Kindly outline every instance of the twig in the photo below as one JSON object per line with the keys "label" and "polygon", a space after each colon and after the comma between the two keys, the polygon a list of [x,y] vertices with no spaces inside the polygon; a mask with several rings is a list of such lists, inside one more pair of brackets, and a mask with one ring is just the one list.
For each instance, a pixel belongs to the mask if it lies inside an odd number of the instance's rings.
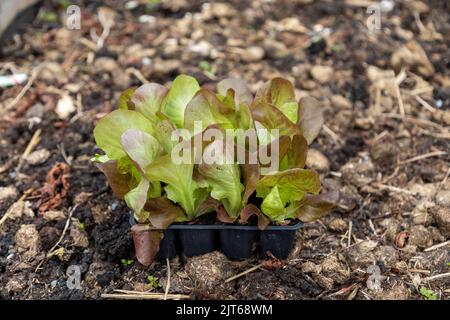
{"label": "twig", "polygon": [[132,74],[133,75],[140,81],[144,84],[149,83],[149,82],[138,69],[134,68],[128,68],[124,71],[128,74]]}
{"label": "twig", "polygon": [[348,232],[348,236],[347,247],[350,247],[351,243],[352,234],[352,230],[353,224],[351,219],[349,222]]}
{"label": "twig", "polygon": [[[0,226],[7,220],[12,211],[8,209],[5,213],[0,220]],[[22,195],[17,202],[23,201],[33,190],[32,188],[28,189],[22,194]]]}
{"label": "twig", "polygon": [[38,145],[40,141],[40,136],[42,131],[40,128],[35,131],[26,148],[21,156],[19,160],[19,163],[17,167],[16,171],[19,172],[23,164],[24,159],[29,155],[34,148],[34,147]]}
{"label": "twig", "polygon": [[225,280],[225,283],[227,283],[234,280],[239,278],[243,276],[260,268],[263,266],[263,263],[261,263],[248,269],[247,270],[240,273]]}
{"label": "twig", "polygon": [[26,84],[15,98],[7,105],[6,106],[6,110],[8,110],[14,107],[20,100],[31,87],[36,78],[38,74],[38,73],[42,67],[42,65],[38,65],[38,66],[34,68],[30,77],[27,83]]}
{"label": "twig", "polygon": [[167,268],[167,281],[164,296],[164,300],[167,300],[168,293],[169,293],[171,277],[170,262],[168,258],[166,258]]}
{"label": "twig", "polygon": [[427,252],[435,250],[439,248],[444,247],[450,244],[450,240],[449,240],[447,241],[446,241],[436,245],[434,245],[423,250],[425,251],[423,252]]}
{"label": "twig", "polygon": [[414,269],[415,268],[407,270],[412,273],[417,273],[430,274],[431,272],[430,270]]}
{"label": "twig", "polygon": [[420,155],[400,162],[400,164],[404,164],[413,162],[436,156],[446,155],[447,153],[448,152],[440,151],[434,151],[436,152],[432,152]]}
{"label": "twig", "polygon": [[444,274],[440,274],[433,276],[427,277],[422,279],[422,281],[431,281],[444,278],[449,277],[450,277],[450,273],[442,273]]}
{"label": "twig", "polygon": [[418,95],[415,96],[416,101],[417,101],[424,107],[429,111],[433,113],[437,110],[434,108],[427,102]]}
{"label": "twig", "polygon": [[80,204],[75,204],[69,212],[68,218],[67,218],[65,226],[61,235],[59,239],[58,240],[48,252],[44,258],[35,269],[35,272],[37,272],[46,261],[47,259],[51,257],[53,253],[56,248],[62,241],[69,227],[72,216],[74,212],[79,205]]}
{"label": "twig", "polygon": [[397,97],[399,108],[400,114],[403,118],[405,115],[405,111],[403,101],[400,90],[399,86],[396,81],[395,84],[395,92]]}
{"label": "twig", "polygon": [[414,192],[396,187],[388,185],[387,185],[380,183],[374,183],[373,186],[383,190],[388,190],[392,192],[404,193],[406,194],[413,195],[417,195]]}
{"label": "twig", "polygon": [[444,132],[445,132],[444,127],[438,124],[428,120],[416,118],[409,116],[405,116],[403,117],[397,114],[389,113],[382,113],[384,114],[380,114],[380,116],[390,118],[402,120],[418,125],[422,125],[432,127]]}
{"label": "twig", "polygon": [[339,144],[343,144],[343,140],[333,131],[327,126],[324,123],[323,128],[323,130],[336,142]]}

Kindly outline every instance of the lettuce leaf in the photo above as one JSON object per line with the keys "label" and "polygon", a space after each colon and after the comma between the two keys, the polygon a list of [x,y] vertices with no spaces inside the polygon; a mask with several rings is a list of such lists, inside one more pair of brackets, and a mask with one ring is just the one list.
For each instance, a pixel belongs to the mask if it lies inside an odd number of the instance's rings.
{"label": "lettuce leaf", "polygon": [[185,109],[189,102],[194,96],[196,92],[200,89],[198,82],[192,77],[185,75],[178,75],[173,82],[169,90],[163,100],[161,104],[161,112],[169,118],[178,128],[182,128],[184,124],[184,117]]}

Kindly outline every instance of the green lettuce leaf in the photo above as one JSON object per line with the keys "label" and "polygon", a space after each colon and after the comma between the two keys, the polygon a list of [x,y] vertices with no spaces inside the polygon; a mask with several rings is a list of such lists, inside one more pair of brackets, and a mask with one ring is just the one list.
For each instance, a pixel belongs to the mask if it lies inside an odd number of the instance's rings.
{"label": "green lettuce leaf", "polygon": [[160,181],[167,184],[164,188],[167,194],[167,197],[172,201],[179,204],[183,208],[189,219],[195,218],[198,206],[207,198],[207,192],[201,190],[197,183],[193,179],[193,174],[194,164],[175,164],[172,160],[170,155],[165,155],[160,157],[147,166],[145,175],[148,180],[153,181]]}
{"label": "green lettuce leaf", "polygon": [[94,136],[96,143],[106,154],[111,160],[118,160],[126,156],[126,154],[121,144],[121,137],[124,132],[129,129],[137,129],[142,131],[151,135],[155,132],[150,121],[138,112],[130,110],[119,109],[114,111],[113,111],[106,116],[99,120],[94,130]]}
{"label": "green lettuce leaf", "polygon": [[198,82],[192,77],[185,75],[178,75],[173,82],[167,94],[163,100],[161,106],[161,112],[167,116],[178,128],[182,128],[184,124],[184,117],[185,109],[190,100],[194,97],[195,93],[200,89]]}
{"label": "green lettuce leaf", "polygon": [[154,125],[158,122],[157,112],[160,110],[163,100],[167,94],[168,91],[166,87],[156,83],[148,83],[141,86],[135,90],[131,98],[132,102],[135,107],[135,110],[139,112],[149,119]]}
{"label": "green lettuce leaf", "polygon": [[320,190],[320,179],[318,174],[311,170],[297,168],[295,168],[266,175],[259,180],[256,187],[256,196],[264,199],[261,208],[262,212],[270,218],[271,220],[280,221],[284,220],[287,213],[285,209],[288,204],[301,200],[305,197],[307,193],[317,194]]}
{"label": "green lettuce leaf", "polygon": [[227,213],[233,217],[237,217],[238,216],[243,205],[243,195],[244,187],[241,183],[239,164],[235,163],[233,158],[230,159],[230,154],[226,152],[227,146],[223,140],[216,140],[205,147],[204,154],[214,154],[214,163],[208,163],[205,161],[198,165],[198,171],[205,179],[208,184],[211,188],[211,197],[222,202]]}

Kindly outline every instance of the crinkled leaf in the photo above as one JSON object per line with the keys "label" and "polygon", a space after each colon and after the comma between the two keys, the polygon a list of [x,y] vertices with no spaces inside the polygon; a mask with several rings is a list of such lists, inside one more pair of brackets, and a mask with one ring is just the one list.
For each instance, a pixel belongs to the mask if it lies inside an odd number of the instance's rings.
{"label": "crinkled leaf", "polygon": [[[198,165],[198,172],[204,177],[211,189],[211,198],[222,201],[227,212],[234,217],[238,215],[242,207],[242,194],[244,187],[240,181],[240,170],[238,165],[227,151],[227,146],[224,140],[215,140],[204,149],[204,154],[214,153],[217,157],[213,158],[215,163],[206,163],[210,161],[204,161]],[[234,151],[230,148],[235,146],[229,146],[229,150],[233,152]]]}
{"label": "crinkled leaf", "polygon": [[135,106],[131,98],[132,98],[133,95],[136,89],[136,87],[131,87],[123,92],[120,96],[118,100],[118,108],[120,109],[131,110],[135,110]]}
{"label": "crinkled leaf", "polygon": [[281,196],[277,186],[274,186],[271,190],[264,198],[263,203],[262,201],[261,208],[262,212],[272,220],[280,220],[278,219],[284,220],[283,214],[288,200],[284,199],[284,202]]}
{"label": "crinkled leaf", "polygon": [[143,172],[148,165],[157,157],[160,151],[160,145],[158,141],[151,135],[143,131],[135,129],[128,129],[122,134],[121,139],[121,144],[123,148],[127,154],[138,166]]}
{"label": "crinkled leaf", "polygon": [[256,93],[255,102],[266,102],[280,109],[284,104],[291,102],[295,102],[295,93],[294,88],[291,82],[283,78],[277,77],[265,83]]}
{"label": "crinkled leaf", "polygon": [[262,124],[265,128],[270,129],[278,129],[280,135],[285,135],[292,136],[296,134],[300,133],[299,128],[293,123],[278,109],[274,106],[266,102],[259,102],[253,105],[251,111],[254,120]]}
{"label": "crinkled leaf", "polygon": [[178,204],[184,209],[189,218],[192,218],[195,214],[197,205],[199,205],[199,197],[204,195],[202,194],[198,194],[198,184],[192,179],[194,164],[183,164],[185,163],[176,164],[171,160],[171,155],[165,155],[158,158],[147,167],[145,175],[150,181],[160,181],[166,183],[165,190],[169,199]]}
{"label": "crinkled leaf", "polygon": [[185,110],[184,119],[184,128],[194,133],[194,129],[196,122],[202,126],[198,129],[202,131],[207,127],[211,125],[216,124],[223,128],[234,128],[233,118],[235,114],[234,110],[229,107],[217,98],[217,96],[212,92],[206,89],[201,89],[188,104]]}
{"label": "crinkled leaf", "polygon": [[298,110],[299,106],[297,102],[293,101],[295,102],[287,102],[280,106],[279,109],[292,123],[297,123],[298,117]]}
{"label": "crinkled leaf", "polygon": [[124,197],[130,190],[130,183],[133,177],[128,173],[124,174],[119,171],[117,167],[117,161],[111,160],[103,163],[96,163],[97,168],[105,174],[108,182],[116,197],[120,199]]}
{"label": "crinkled leaf", "polygon": [[240,214],[240,222],[243,223],[247,223],[250,217],[254,215],[256,215],[258,220],[258,227],[260,230],[264,230],[269,224],[269,219],[265,216],[261,212],[256,206],[252,204],[247,204],[243,209]]}
{"label": "crinkled leaf", "polygon": [[171,121],[173,123],[179,128],[183,127],[184,123],[184,115],[186,107],[189,102],[194,96],[196,92],[200,89],[198,82],[192,77],[185,75],[178,75],[173,82],[167,94],[163,100],[161,107],[161,112],[167,116]]}
{"label": "crinkled leaf", "polygon": [[147,200],[147,195],[149,188],[150,184],[147,179],[143,178],[137,186],[133,189],[128,192],[124,197],[126,203],[129,208],[133,209],[135,216],[139,222],[143,222],[144,218],[141,213]]}
{"label": "crinkled leaf", "polygon": [[165,229],[169,227],[172,223],[176,221],[180,222],[186,220],[186,217],[183,211],[180,207],[175,205],[166,197],[157,197],[159,198],[150,199],[147,201],[144,208],[149,214],[149,221],[152,226],[158,229]]}
{"label": "crinkled leaf", "polygon": [[134,244],[136,253],[136,257],[139,262],[145,266],[150,266],[159,250],[160,246],[160,242],[163,236],[163,232],[156,230],[152,230],[149,226],[140,224],[135,224],[131,229]]}
{"label": "crinkled leaf", "polygon": [[160,109],[162,102],[168,91],[166,87],[156,83],[148,83],[143,85],[136,89],[131,99],[135,107],[135,110],[141,113],[146,117],[151,120],[153,124],[157,123],[158,121],[156,114]]}
{"label": "crinkled leaf", "polygon": [[225,96],[229,95],[229,89],[233,90],[233,94],[234,102],[236,106],[240,106],[241,104],[245,104],[249,106],[253,100],[253,96],[250,90],[244,81],[240,79],[232,78],[228,78],[221,81],[217,84],[217,90],[220,95]]}
{"label": "crinkled leaf", "polygon": [[316,138],[320,131],[324,122],[323,110],[322,109],[319,102],[315,99],[311,97],[304,97],[299,101],[298,118],[297,124],[309,145]]}
{"label": "crinkled leaf", "polygon": [[296,214],[298,219],[304,222],[308,222],[316,220],[329,213],[332,208],[335,207],[339,199],[339,191],[328,191],[330,192],[323,193],[319,195],[307,195],[301,205],[298,209]]}
{"label": "crinkled leaf", "polygon": [[110,112],[111,113],[101,119],[97,124],[94,130],[94,136],[96,143],[106,154],[111,160],[118,160],[126,155],[121,144],[121,137],[124,132],[129,129],[137,129],[151,135],[154,131],[151,122],[141,114],[139,112],[128,110],[121,109]]}
{"label": "crinkled leaf", "polygon": [[295,135],[293,138],[286,156],[283,159],[281,163],[281,170],[285,170],[291,168],[303,168],[305,165],[307,154],[308,143],[307,142],[303,135]]}
{"label": "crinkled leaf", "polygon": [[278,187],[280,195],[283,200],[301,200],[306,193],[317,194],[320,190],[320,178],[318,174],[311,170],[296,168],[286,170],[267,175],[266,175],[259,180],[256,187],[257,197],[265,197],[270,193],[272,188],[276,186]]}

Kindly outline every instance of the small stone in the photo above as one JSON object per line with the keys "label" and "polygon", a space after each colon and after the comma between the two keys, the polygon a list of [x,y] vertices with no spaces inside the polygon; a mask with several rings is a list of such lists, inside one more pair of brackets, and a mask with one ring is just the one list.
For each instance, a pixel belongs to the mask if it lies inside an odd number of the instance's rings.
{"label": "small stone", "polygon": [[23,224],[20,228],[16,233],[15,238],[16,242],[16,246],[18,249],[19,253],[23,254],[24,259],[27,260],[33,258],[37,255],[40,243],[39,234],[34,224]]}
{"label": "small stone", "polygon": [[94,68],[95,72],[111,72],[111,73],[120,68],[118,64],[114,59],[106,57],[100,57],[95,60],[94,64]]}
{"label": "small stone", "polygon": [[391,289],[385,290],[378,293],[377,298],[377,299],[388,300],[405,300],[409,299],[410,295],[410,293],[408,289],[403,285],[405,284],[395,284]]}
{"label": "small stone", "polygon": [[437,208],[439,209],[433,211],[433,216],[435,221],[443,235],[443,236],[447,238],[450,237],[450,210],[447,208]]}
{"label": "small stone", "polygon": [[89,245],[89,240],[87,234],[84,230],[79,230],[81,229],[77,227],[79,226],[72,226],[70,233],[70,234],[73,239],[73,245],[76,247],[87,248]]}
{"label": "small stone", "polygon": [[333,75],[333,68],[328,66],[327,66],[316,65],[312,67],[310,72],[312,77],[318,82],[322,84],[326,83],[330,81]]}
{"label": "small stone", "polygon": [[190,45],[189,48],[189,49],[191,52],[200,54],[202,56],[206,57],[210,55],[212,49],[212,45],[208,42],[204,40],[203,40],[198,43]]}
{"label": "small stone", "polygon": [[351,109],[352,107],[352,103],[347,99],[341,95],[333,95],[330,100],[333,107],[337,109]]}
{"label": "small stone", "polygon": [[47,211],[42,214],[45,221],[60,221],[65,219],[66,217],[63,211],[55,210],[49,210],[51,211]]}
{"label": "small stone", "polygon": [[65,74],[64,70],[60,64],[55,62],[53,62],[47,61],[49,62],[44,62],[40,71],[38,74],[38,78],[41,80],[49,81],[53,81],[59,78]]}
{"label": "small stone", "polygon": [[39,165],[44,163],[50,156],[50,152],[46,149],[40,149],[38,150],[37,150],[28,155],[25,160],[30,164],[33,165]]}
{"label": "small stone", "polygon": [[305,273],[320,273],[322,269],[320,265],[317,265],[311,261],[307,261],[301,265],[301,271]]}
{"label": "small stone", "polygon": [[247,48],[242,54],[242,59],[246,62],[255,62],[260,60],[264,57],[265,53],[264,49],[260,47],[254,46]]}
{"label": "small stone", "polygon": [[72,113],[76,111],[76,108],[73,99],[68,95],[63,95],[58,101],[55,111],[61,120],[62,119],[67,119]]}
{"label": "small stone", "polygon": [[7,186],[9,187],[0,187],[0,204],[1,204],[9,200],[11,200],[18,197],[18,192],[16,188],[12,186]]}
{"label": "small stone", "polygon": [[85,192],[81,192],[75,196],[74,203],[78,205],[80,205],[86,203],[92,195],[92,193]]}
{"label": "small stone", "polygon": [[425,224],[429,221],[431,216],[428,211],[428,210],[436,205],[432,202],[426,200],[421,202],[413,209],[412,214],[414,224]]}
{"label": "small stone", "polygon": [[30,207],[30,202],[28,201],[17,201],[8,209],[7,213],[10,219],[14,220],[18,220],[19,219],[23,216],[25,216],[29,218],[33,218],[34,217],[34,213],[32,209]]}
{"label": "small stone", "polygon": [[363,187],[367,185],[373,181],[375,172],[375,167],[370,158],[366,158],[362,159],[357,158],[357,159],[353,158],[343,166],[340,170],[344,179],[348,181],[349,183],[358,187]]}
{"label": "small stone", "polygon": [[427,229],[427,228],[422,225],[418,225],[411,227],[409,234],[409,244],[414,245],[420,248],[425,248],[429,247],[433,245],[432,235],[431,234]]}
{"label": "small stone", "polygon": [[438,192],[436,196],[436,203],[444,207],[449,208],[450,208],[450,190],[442,190]]}
{"label": "small stone", "polygon": [[394,247],[390,246],[380,246],[375,249],[375,255],[378,261],[382,261],[387,266],[394,266],[394,265],[398,260],[398,256],[397,251]]}
{"label": "small stone", "polygon": [[316,170],[320,172],[325,172],[329,171],[330,167],[330,165],[329,161],[319,150],[313,149],[309,149],[307,154],[306,165],[310,168]]}
{"label": "small stone", "polygon": [[44,112],[45,112],[45,108],[43,104],[41,103],[36,103],[30,108],[29,108],[25,114],[25,117],[28,118],[39,118],[39,119],[43,118]]}
{"label": "small stone", "polygon": [[341,232],[345,231],[348,227],[348,225],[344,220],[340,218],[338,218],[331,220],[331,221],[328,225],[329,228],[334,231]]}
{"label": "small stone", "polygon": [[340,262],[336,255],[329,255],[321,262],[322,272],[328,277],[332,278],[336,282],[340,284],[344,283],[348,280],[350,276],[350,272],[348,268],[344,263]]}
{"label": "small stone", "polygon": [[219,18],[226,17],[230,17],[234,16],[236,12],[235,11],[232,6],[226,3],[216,2],[214,2],[210,4],[210,9],[213,16]]}
{"label": "small stone", "polygon": [[350,247],[347,253],[348,259],[351,264],[356,267],[367,266],[374,263],[376,260],[373,250],[375,249],[378,244],[377,242],[370,240],[364,240],[357,244],[352,247]]}

